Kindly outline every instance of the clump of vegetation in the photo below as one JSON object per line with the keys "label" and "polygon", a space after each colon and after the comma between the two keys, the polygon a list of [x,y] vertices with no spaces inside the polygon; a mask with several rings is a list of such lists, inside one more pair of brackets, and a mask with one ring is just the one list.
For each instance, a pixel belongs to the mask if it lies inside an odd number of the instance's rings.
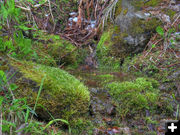
{"label": "clump of vegetation", "polygon": [[146,109],[152,111],[152,112],[157,109],[160,96],[158,88],[159,85],[157,81],[152,79],[142,78],[137,78],[135,81],[129,82],[128,81],[120,83],[118,82],[114,82],[112,83],[107,85],[107,88],[109,88],[109,92],[113,98],[114,100],[118,105],[117,110],[119,113],[118,115],[122,116],[120,117],[125,117],[130,116],[136,113],[140,113],[146,110]]}
{"label": "clump of vegetation", "polygon": [[81,134],[85,134],[92,135],[93,134],[94,126],[92,122],[87,118],[80,117],[80,118],[73,120],[72,119],[73,126],[71,127],[72,129],[72,134],[77,135]]}
{"label": "clump of vegetation", "polygon": [[106,31],[105,31],[101,37],[101,38],[97,46],[97,51],[96,49],[98,60],[100,70],[101,69],[108,68],[117,69],[121,66],[120,65],[119,59],[117,59],[111,55],[111,48],[113,44],[113,42],[111,38],[112,38],[113,31],[117,30],[114,28],[110,28]]}
{"label": "clump of vegetation", "polygon": [[[19,88],[16,92],[16,96],[19,97],[27,97],[28,99],[28,103],[31,107],[35,104],[35,100],[38,94],[36,89],[40,86],[41,80],[41,79],[45,77],[45,79],[43,85],[43,89],[38,101],[39,105],[36,110],[38,116],[46,120],[50,120],[51,118],[49,114],[45,111],[46,110],[54,116],[54,118],[62,118],[66,120],[68,120],[74,116],[77,116],[87,112],[89,105],[90,96],[87,87],[84,86],[81,82],[71,75],[64,71],[60,69],[46,66],[33,63],[32,62],[18,61],[11,60],[11,66],[19,71],[22,75],[21,77],[17,78],[15,83],[19,86]],[[44,110],[43,108],[47,108]],[[33,82],[31,83],[28,82]]]}
{"label": "clump of vegetation", "polygon": [[163,1],[161,0],[151,0],[147,1],[141,0],[135,0],[134,3],[134,4],[137,8],[141,8],[145,6],[148,7],[146,6],[150,6],[154,7],[161,3]]}
{"label": "clump of vegetation", "polygon": [[[20,98],[16,98],[16,97],[14,92],[18,90],[19,88],[16,84],[12,83],[9,83],[9,81],[12,77],[12,76],[9,78],[8,79],[4,71],[0,70],[0,108],[1,118],[0,133],[3,134],[41,134],[46,135],[53,134],[58,133],[56,134],[61,134],[61,130],[57,129],[56,131],[49,127],[52,123],[51,121],[51,124],[46,124],[42,122],[35,120],[33,116],[37,116],[36,111],[35,113],[36,107],[36,105],[32,108],[28,105],[27,98],[25,97]],[[42,80],[41,85],[41,86],[39,90],[40,92],[43,85],[43,81]],[[69,123],[66,121],[61,119],[62,122]],[[36,98],[37,102],[38,100],[38,95]]]}
{"label": "clump of vegetation", "polygon": [[123,10],[122,5],[122,0],[118,0],[117,4],[116,4],[115,17],[117,17],[122,11]]}
{"label": "clump of vegetation", "polygon": [[[43,32],[37,32],[36,34],[39,41],[44,41],[42,42],[36,42],[34,45],[37,51],[37,53],[39,56],[39,57],[36,61],[39,63],[47,65],[54,65],[54,61],[56,64],[57,65],[70,66],[75,68],[78,66],[77,59],[78,59],[77,57],[78,53],[75,46],[71,43],[68,41],[61,38],[60,36],[51,34],[52,35],[49,35]],[[47,59],[48,55],[51,59]],[[46,57],[43,56],[45,55]],[[50,61],[51,60],[53,61]]]}

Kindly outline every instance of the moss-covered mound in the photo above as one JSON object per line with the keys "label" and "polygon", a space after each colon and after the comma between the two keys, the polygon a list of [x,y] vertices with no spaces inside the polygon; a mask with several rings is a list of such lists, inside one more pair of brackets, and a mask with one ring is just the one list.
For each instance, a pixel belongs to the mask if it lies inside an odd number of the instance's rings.
{"label": "moss-covered mound", "polygon": [[36,112],[40,118],[47,120],[51,119],[49,113],[55,118],[62,118],[68,120],[79,115],[87,112],[89,105],[90,97],[88,89],[78,80],[74,77],[68,73],[64,71],[57,68],[50,67],[42,65],[35,64],[31,62],[21,61],[17,61],[11,60],[10,63],[13,68],[16,71],[20,71],[12,78],[19,87],[19,88],[16,93],[17,93],[16,96],[21,97],[27,97],[29,105],[33,107],[35,103],[37,96],[40,84],[41,84],[43,78],[45,78],[43,85],[43,89],[42,89],[40,97],[38,101],[38,105],[36,111]]}
{"label": "moss-covered mound", "polygon": [[38,63],[47,65],[51,66],[60,65],[66,66],[77,67],[77,59],[78,52],[76,51],[76,47],[71,43],[68,41],[63,39],[58,35],[54,35],[52,34],[50,35],[46,33],[41,32],[37,32],[36,34],[38,39],[39,40],[35,42],[34,46],[38,55],[38,59],[36,59]]}
{"label": "moss-covered mound", "polygon": [[137,78],[135,81],[131,82],[121,82],[123,83],[114,82],[110,84],[107,85],[107,88],[109,88],[109,92],[113,98],[115,102],[116,102],[118,107],[117,106],[118,115],[122,116],[120,117],[125,117],[130,116],[135,113],[138,114],[141,112],[145,112],[145,110],[153,111],[156,110],[160,101],[160,96],[158,88],[158,82],[152,79],[141,78]]}

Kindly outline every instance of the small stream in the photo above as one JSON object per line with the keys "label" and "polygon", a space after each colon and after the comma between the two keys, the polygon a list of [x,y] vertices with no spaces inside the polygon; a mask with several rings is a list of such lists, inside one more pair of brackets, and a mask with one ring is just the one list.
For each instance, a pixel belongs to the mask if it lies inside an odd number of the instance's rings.
{"label": "small stream", "polygon": [[136,77],[130,74],[114,71],[109,69],[102,71],[101,71],[93,69],[91,70],[86,70],[68,71],[72,74],[82,82],[88,87],[91,95],[90,107],[89,112],[89,117],[96,128],[94,130],[93,135],[120,135],[124,134],[128,135],[137,134],[143,134],[147,132],[149,133],[153,132],[158,134],[159,135],[163,135],[165,131],[165,127],[164,127],[166,116],[157,115],[152,117],[149,111],[145,112],[146,117],[149,118],[157,120],[158,124],[147,123],[145,119],[141,116],[137,114],[136,118],[130,119],[132,118],[127,118],[123,120],[117,117],[116,114],[117,113],[116,106],[106,88],[106,84],[117,81],[117,82],[130,81],[135,79]]}

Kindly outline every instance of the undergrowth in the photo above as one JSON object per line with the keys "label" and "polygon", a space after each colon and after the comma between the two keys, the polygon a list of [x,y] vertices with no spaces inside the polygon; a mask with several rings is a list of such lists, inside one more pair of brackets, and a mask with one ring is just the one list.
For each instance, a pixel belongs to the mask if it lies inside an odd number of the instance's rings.
{"label": "undergrowth", "polygon": [[10,135],[17,134],[36,134],[49,135],[49,134],[53,135],[57,134],[61,134],[61,130],[53,130],[50,126],[56,122],[56,121],[60,121],[65,123],[65,124],[69,125],[70,124],[66,121],[62,119],[55,119],[46,124],[42,122],[37,121],[33,116],[37,116],[36,112],[36,105],[42,89],[43,83],[45,78],[44,77],[41,81],[41,85],[36,99],[36,103],[34,107],[32,108],[28,106],[26,98],[16,98],[14,95],[14,91],[19,88],[18,87],[17,85],[13,83],[9,83],[9,79],[10,80],[12,76],[8,78],[7,78],[5,73],[1,69],[0,72],[0,115],[1,113],[0,119],[1,123],[0,124],[0,134],[3,135],[7,135],[6,134]]}
{"label": "undergrowth", "polygon": [[109,90],[110,95],[112,96],[114,101],[117,105],[117,110],[118,114],[116,114],[122,118],[129,117],[127,116],[131,117],[136,114],[142,113],[146,110],[148,110],[152,113],[155,113],[158,107],[159,107],[159,103],[163,100],[160,100],[160,94],[158,88],[159,84],[156,80],[152,79],[142,78],[138,78],[134,81],[130,82],[126,81],[121,83],[117,82],[113,82],[113,83],[107,85],[107,87]]}

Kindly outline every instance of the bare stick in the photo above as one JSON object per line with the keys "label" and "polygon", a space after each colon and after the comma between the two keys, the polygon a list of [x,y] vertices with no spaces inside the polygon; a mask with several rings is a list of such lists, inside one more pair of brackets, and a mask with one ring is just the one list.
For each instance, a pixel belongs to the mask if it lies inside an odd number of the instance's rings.
{"label": "bare stick", "polygon": [[52,13],[51,5],[50,0],[48,0],[49,6],[49,10],[54,24],[53,28],[53,32],[55,28],[55,23],[53,14]]}

